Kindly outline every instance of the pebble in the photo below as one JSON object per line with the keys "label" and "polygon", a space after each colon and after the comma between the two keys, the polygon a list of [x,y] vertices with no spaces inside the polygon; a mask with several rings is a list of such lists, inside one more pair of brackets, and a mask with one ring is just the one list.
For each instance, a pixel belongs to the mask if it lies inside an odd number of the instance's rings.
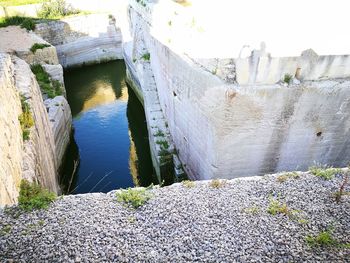
{"label": "pebble", "polygon": [[[21,213],[17,218],[18,208],[13,207],[8,210],[0,210],[0,262],[162,262],[350,262],[350,248],[326,247],[311,248],[305,241],[305,236],[314,235],[331,227],[333,236],[341,243],[350,243],[350,197],[346,195],[338,205],[331,196],[338,188],[342,180],[339,176],[328,182],[306,173],[298,179],[291,179],[279,184],[274,175],[248,179],[230,180],[220,189],[211,188],[208,181],[196,182],[194,188],[187,188],[180,184],[150,190],[153,196],[145,205],[137,209],[128,208],[116,201],[115,191],[105,194],[101,193],[65,196],[56,201],[46,210]],[[295,219],[282,214],[272,215],[267,212],[271,195],[277,198],[291,209],[300,211]],[[299,219],[308,220],[300,224]]]}

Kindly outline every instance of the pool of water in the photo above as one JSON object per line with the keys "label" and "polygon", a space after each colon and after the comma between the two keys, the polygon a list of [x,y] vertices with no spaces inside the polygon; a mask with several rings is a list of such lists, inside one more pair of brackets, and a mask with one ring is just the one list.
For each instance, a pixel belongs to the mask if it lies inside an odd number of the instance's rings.
{"label": "pool of water", "polygon": [[125,80],[125,66],[123,61],[116,61],[103,64],[73,69],[65,71],[64,75],[68,101],[72,110],[74,131],[72,140],[67,151],[66,160],[61,173],[61,185],[64,193],[70,193],[107,192],[114,189],[136,186],[147,186],[152,183],[156,183],[150,153],[145,115],[142,106],[131,89],[127,87]]}

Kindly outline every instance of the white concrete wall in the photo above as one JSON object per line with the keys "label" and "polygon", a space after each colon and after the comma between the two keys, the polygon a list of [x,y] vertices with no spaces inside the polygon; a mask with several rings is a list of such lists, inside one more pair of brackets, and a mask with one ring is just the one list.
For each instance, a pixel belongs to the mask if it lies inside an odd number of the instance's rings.
{"label": "white concrete wall", "polygon": [[[172,22],[169,30],[169,9],[161,7],[165,2],[143,6],[135,1],[131,1],[130,19],[131,25],[130,30],[135,39],[136,28],[142,24],[143,39],[151,56],[151,64],[157,85],[160,102],[181,160],[190,176],[197,179],[222,178],[231,178],[241,176],[257,175],[272,172],[297,169],[304,170],[316,162],[338,166],[346,166],[350,157],[349,139],[350,135],[350,83],[348,79],[348,56],[320,57],[312,51],[307,51],[300,57],[278,57],[270,66],[266,61],[267,57],[263,49],[255,51],[247,61],[252,60],[246,65],[236,57],[232,57],[232,66],[235,70],[236,78],[232,81],[209,70],[208,64],[202,63],[205,58],[192,55],[197,53],[185,53],[184,46],[193,44],[189,39],[170,34],[175,26]],[[295,74],[302,64],[299,80],[293,79],[293,85],[282,84],[280,80],[287,73]],[[206,47],[209,54],[221,48],[220,43],[210,46],[204,42],[200,48]],[[169,33],[163,30],[167,25]],[[255,58],[262,59],[256,64]]]}

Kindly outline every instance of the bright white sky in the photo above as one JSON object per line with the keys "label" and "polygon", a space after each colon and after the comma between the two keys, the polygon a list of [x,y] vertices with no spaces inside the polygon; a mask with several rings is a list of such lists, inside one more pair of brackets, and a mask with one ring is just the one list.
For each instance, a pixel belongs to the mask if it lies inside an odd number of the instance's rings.
{"label": "bright white sky", "polygon": [[247,45],[253,49],[259,49],[261,41],[265,42],[267,51],[273,56],[299,56],[303,50],[311,48],[320,55],[350,54],[350,0],[226,0],[192,0],[192,7],[185,8],[196,18],[196,22],[205,28],[205,34],[194,39],[192,43],[191,53],[198,57],[238,57],[243,46]]}

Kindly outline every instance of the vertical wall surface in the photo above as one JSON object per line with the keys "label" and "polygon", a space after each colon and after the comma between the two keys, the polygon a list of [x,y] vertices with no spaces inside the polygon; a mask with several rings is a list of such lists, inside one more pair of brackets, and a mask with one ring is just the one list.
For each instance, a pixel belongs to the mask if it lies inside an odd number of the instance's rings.
{"label": "vertical wall surface", "polygon": [[[0,156],[0,205],[13,204],[17,202],[20,180],[25,179],[38,182],[44,187],[55,192],[59,192],[59,187],[57,179],[57,165],[55,139],[46,108],[43,102],[41,91],[35,78],[26,62],[14,56],[12,57],[8,54],[0,53],[0,81],[1,85],[0,92],[1,103],[0,108],[0,125],[3,135],[0,144],[1,153]],[[24,141],[22,137],[22,132],[18,118],[22,112],[20,94],[29,105],[34,121],[34,126],[30,128],[30,132],[29,139]]]}
{"label": "vertical wall surface", "polygon": [[[150,52],[150,61],[156,84],[161,107],[168,122],[170,131],[181,160],[187,173],[194,179],[227,178],[255,175],[288,170],[304,170],[315,163],[337,166],[346,166],[350,159],[350,105],[349,56],[319,56],[311,50],[304,51],[300,57],[271,57],[264,49],[253,51],[249,57],[225,59],[197,57],[185,52],[187,40],[170,33],[180,31],[185,25],[178,25],[165,14],[181,15],[178,10],[168,6],[163,8],[162,3],[155,3],[144,6],[136,1],[131,1],[129,12],[130,28],[133,36],[132,45],[140,45],[138,29],[142,34],[142,40],[145,44],[145,52]],[[283,79],[286,74],[291,74],[290,84],[284,83]],[[203,43],[210,51],[216,46],[208,46]]]}
{"label": "vertical wall surface", "polygon": [[0,53],[0,129],[1,133],[0,146],[0,205],[11,204],[16,202],[18,194],[18,189],[22,175],[22,149],[23,145],[22,138],[22,133],[18,118],[22,111],[20,101],[19,95],[14,85],[13,73],[14,69],[10,56]]}

